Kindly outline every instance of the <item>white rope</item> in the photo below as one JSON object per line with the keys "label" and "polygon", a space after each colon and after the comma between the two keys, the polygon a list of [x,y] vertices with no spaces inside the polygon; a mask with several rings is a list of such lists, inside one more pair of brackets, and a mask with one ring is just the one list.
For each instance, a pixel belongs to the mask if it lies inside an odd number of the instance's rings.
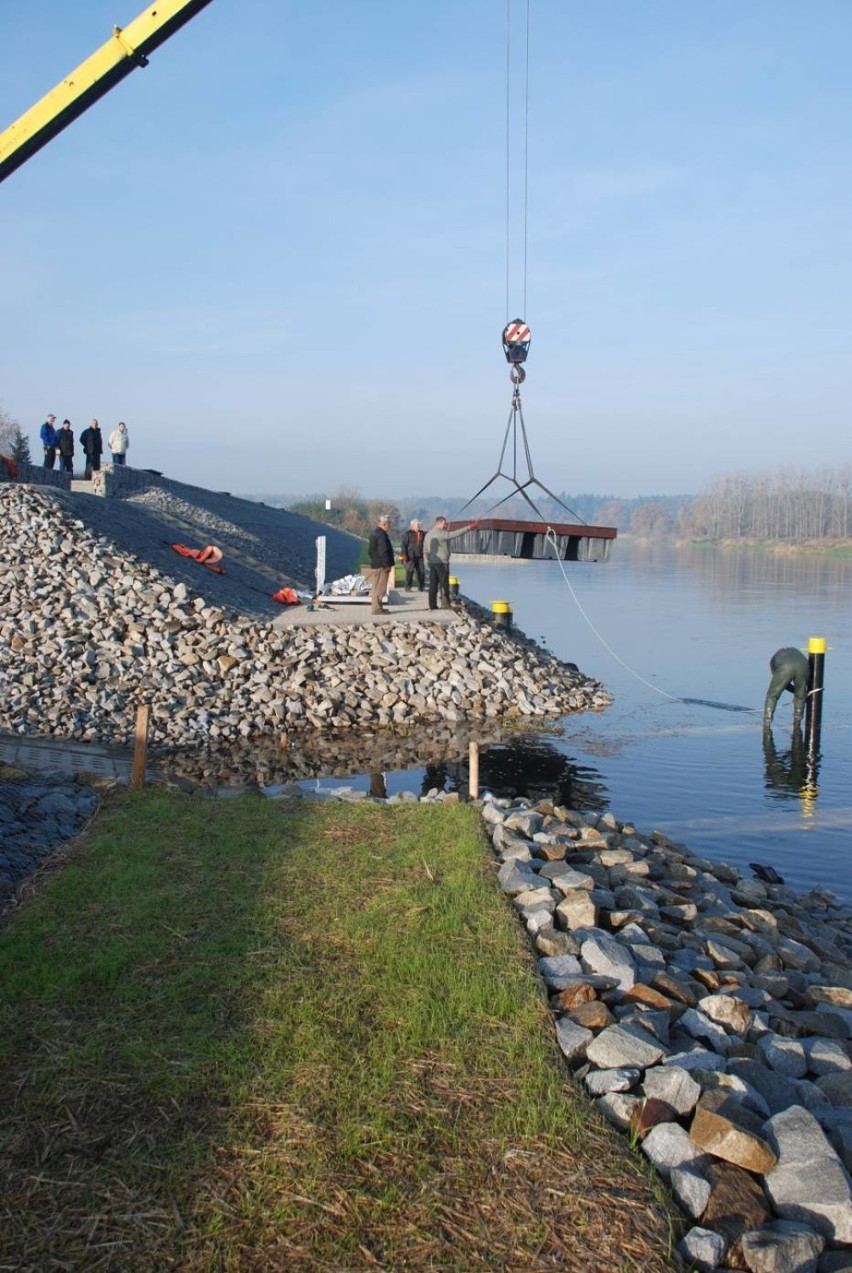
{"label": "white rope", "polygon": [[648,688],[666,698],[677,702],[682,701],[680,697],[667,692],[654,685],[643,677],[631,667],[615,652],[595,626],[585,611],[569,579],[560,556],[556,535],[552,527],[548,526],[545,537],[553,546],[555,556],[566,584],[580,613],[596,637],[612,657],[627,671]]}
{"label": "white rope", "polygon": [[580,613],[591,630],[613,659],[638,681],[656,693],[671,701],[685,704],[702,702],[704,705],[750,713],[758,713],[761,708],[746,708],[677,696],[661,689],[646,679],[622,659],[613,649],[598,630],[585,611],[568,577],[558,550],[558,543],[554,529],[548,525],[544,538],[552,544],[555,558],[559,565],[565,582]]}

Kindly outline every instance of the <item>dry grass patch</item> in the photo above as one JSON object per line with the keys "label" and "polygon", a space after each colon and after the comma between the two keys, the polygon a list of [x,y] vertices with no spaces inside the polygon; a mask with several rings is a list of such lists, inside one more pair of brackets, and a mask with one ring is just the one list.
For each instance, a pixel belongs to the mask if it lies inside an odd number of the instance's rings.
{"label": "dry grass patch", "polygon": [[265,1270],[667,1270],[676,1266],[671,1250],[677,1220],[642,1162],[599,1120],[564,1071],[528,950],[497,886],[476,813],[464,808],[274,804],[255,798],[219,804],[156,790],[122,797],[98,823],[84,849],[0,936],[0,975],[9,989],[0,1014],[0,1095],[7,1113],[0,1145],[0,1270],[184,1270],[189,1273]]}

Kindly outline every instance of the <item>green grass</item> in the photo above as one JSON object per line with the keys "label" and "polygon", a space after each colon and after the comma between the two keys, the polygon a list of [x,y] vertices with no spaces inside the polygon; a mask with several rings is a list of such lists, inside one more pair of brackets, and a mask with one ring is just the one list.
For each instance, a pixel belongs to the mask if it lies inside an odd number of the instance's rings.
{"label": "green grass", "polygon": [[477,815],[470,807],[306,805],[251,798],[215,803],[162,789],[124,795],[106,810],[75,860],[51,876],[0,938],[0,1098],[8,1115],[0,1135],[0,1269],[126,1270],[627,1268],[668,1269],[672,1220],[636,1159],[591,1113],[563,1070],[525,940],[497,886]]}

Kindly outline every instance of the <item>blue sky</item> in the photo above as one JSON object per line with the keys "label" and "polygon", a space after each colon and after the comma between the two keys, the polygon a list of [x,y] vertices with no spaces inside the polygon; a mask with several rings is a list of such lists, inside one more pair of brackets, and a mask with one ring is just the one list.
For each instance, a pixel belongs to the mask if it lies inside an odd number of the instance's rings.
{"label": "blue sky", "polygon": [[[396,1],[213,0],[208,8],[0,187],[0,403],[34,436],[48,410],[82,428],[94,414],[108,430],[124,418],[133,436],[130,461],[197,484],[240,492],[327,492],[355,485],[366,495],[471,494],[495,471],[512,392],[499,341],[504,321],[522,310],[520,150],[524,0],[511,0],[514,23],[510,313],[506,312],[506,7],[502,0]],[[537,476],[553,489],[634,495],[699,491],[719,472],[848,462],[852,387],[852,7],[847,0],[715,0],[532,0],[527,318],[533,332],[523,407]],[[142,8],[141,0],[3,0],[0,57],[0,127],[6,126]]]}

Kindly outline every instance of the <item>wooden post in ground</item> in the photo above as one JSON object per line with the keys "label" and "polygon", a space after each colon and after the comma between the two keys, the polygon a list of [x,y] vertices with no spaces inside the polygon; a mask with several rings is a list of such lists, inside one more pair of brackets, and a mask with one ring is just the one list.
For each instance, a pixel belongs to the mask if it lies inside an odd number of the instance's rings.
{"label": "wooden post in ground", "polygon": [[147,760],[147,749],[150,711],[150,707],[148,703],[137,706],[135,733],[135,741],[132,778],[132,789],[140,789],[144,786]]}
{"label": "wooden post in ground", "polygon": [[478,799],[479,795],[479,744],[475,741],[471,741],[469,747],[469,790],[470,798],[474,800]]}

